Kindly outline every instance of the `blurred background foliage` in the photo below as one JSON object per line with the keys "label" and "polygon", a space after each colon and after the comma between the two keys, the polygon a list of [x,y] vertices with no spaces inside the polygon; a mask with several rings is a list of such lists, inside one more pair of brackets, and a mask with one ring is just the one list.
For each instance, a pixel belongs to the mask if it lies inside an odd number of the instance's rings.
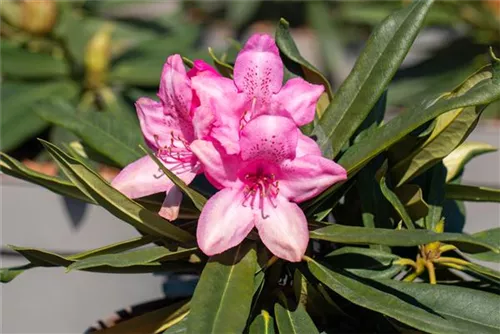
{"label": "blurred background foliage", "polygon": [[[92,137],[107,132],[126,142],[136,143],[140,134],[133,104],[139,96],[155,96],[162,66],[168,54],[179,53],[191,59],[200,58],[211,61],[207,47],[213,47],[212,56],[231,64],[241,44],[251,32],[274,32],[275,24],[282,16],[290,22],[292,32],[303,56],[324,72],[335,89],[348,74],[374,26],[399,7],[406,5],[408,1],[165,1],[70,1],[60,2],[44,0],[40,1],[3,1],[1,8],[1,98],[2,104],[0,149],[27,163],[36,164],[41,169],[47,158],[35,138],[40,137],[59,145],[71,145],[80,137],[85,144],[93,141]],[[393,111],[432,91],[449,91],[485,62],[488,46],[498,48],[500,40],[500,0],[484,0],[480,1],[438,1],[429,14],[425,28],[389,88],[388,103]],[[132,154],[113,161],[96,158],[107,166],[121,167],[134,158]],[[500,106],[496,104],[488,109],[490,117],[500,117]],[[89,155],[98,154],[87,147],[79,147]],[[47,167],[44,171],[50,174],[57,172]]]}

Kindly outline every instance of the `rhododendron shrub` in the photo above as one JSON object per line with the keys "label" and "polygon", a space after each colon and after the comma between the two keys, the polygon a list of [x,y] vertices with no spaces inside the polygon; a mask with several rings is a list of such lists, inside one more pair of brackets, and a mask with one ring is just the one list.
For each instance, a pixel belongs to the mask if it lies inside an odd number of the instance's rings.
{"label": "rhododendron shrub", "polygon": [[[11,246],[29,261],[25,266],[1,269],[0,278],[6,283],[30,268],[62,266],[74,270],[114,273],[191,273],[200,278],[194,291],[182,300],[171,300],[171,305],[115,325],[114,332],[188,333],[353,333],[363,332],[496,333],[500,330],[499,272],[490,264],[500,262],[500,228],[469,234],[462,232],[465,219],[463,201],[500,202],[500,190],[462,184],[463,169],[473,157],[496,150],[490,145],[466,140],[488,105],[500,99],[500,59],[490,50],[491,63],[479,68],[456,87],[420,99],[390,120],[384,120],[387,94],[391,94],[390,83],[416,37],[432,5],[432,1],[413,1],[388,17],[374,31],[348,77],[334,92],[327,78],[301,55],[291,36],[285,19],[278,23],[275,36],[255,33],[242,43],[235,58],[217,57],[212,51],[213,66],[202,60],[191,60],[188,55],[167,55],[163,71],[158,70],[158,98],[141,97],[136,100],[138,138],[133,146],[124,146],[131,158],[115,166],[121,170],[110,184],[94,171],[95,162],[116,163],[119,150],[109,150],[109,135],[96,144],[94,133],[82,133],[69,126],[81,139],[60,146],[40,141],[65,175],[53,178],[31,170],[2,152],[1,171],[37,184],[63,195],[101,206],[139,232],[138,238],[68,256],[37,249]],[[131,122],[117,114],[112,124],[93,123],[95,130]],[[68,108],[59,103],[50,108]]]}

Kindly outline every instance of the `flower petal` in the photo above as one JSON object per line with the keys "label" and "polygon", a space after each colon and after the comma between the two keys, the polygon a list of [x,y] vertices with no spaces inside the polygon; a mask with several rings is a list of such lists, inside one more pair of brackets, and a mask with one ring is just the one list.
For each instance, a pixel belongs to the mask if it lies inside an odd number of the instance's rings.
{"label": "flower petal", "polygon": [[183,196],[182,192],[180,190],[177,186],[173,186],[171,189],[166,192],[166,196],[159,211],[159,215],[168,220],[172,221],[176,220],[179,214],[180,206]]}
{"label": "flower petal", "polygon": [[309,154],[321,156],[321,151],[319,145],[311,138],[305,135],[300,132],[300,128],[296,130],[299,132],[296,153],[296,157],[298,158]]}
{"label": "flower petal", "polygon": [[227,155],[222,147],[209,141],[201,140],[196,140],[191,143],[190,148],[202,164],[206,177],[216,188],[220,189],[224,187],[232,187],[237,180],[237,176],[239,161],[238,157],[235,155]]}
{"label": "flower petal", "polygon": [[176,129],[170,128],[167,124],[167,119],[163,113],[163,104],[148,98],[142,97],[137,100],[135,104],[142,132],[145,140],[149,147],[156,150],[160,147],[157,146],[164,146],[169,143],[170,133]]}
{"label": "flower petal", "polygon": [[256,159],[263,160],[279,164],[286,159],[294,159],[298,138],[297,128],[293,121],[288,118],[279,116],[262,115],[253,119],[248,123],[244,127],[240,134],[240,140],[241,156],[243,160],[251,160]]}
{"label": "flower petal", "polygon": [[245,207],[241,204],[245,198],[241,189],[235,189],[227,188],[220,191],[210,198],[205,205],[198,220],[197,233],[197,239],[200,249],[209,256],[221,253],[241,243],[254,226],[254,212],[249,206]]}
{"label": "flower petal", "polygon": [[130,198],[137,198],[169,190],[174,184],[160,171],[158,166],[149,156],[145,156],[126,166],[113,180],[111,184],[112,186]]}
{"label": "flower petal", "polygon": [[309,234],[306,217],[297,204],[289,202],[285,197],[278,195],[274,201],[275,206],[270,205],[266,205],[264,212],[266,216],[257,215],[255,224],[261,239],[268,249],[275,255],[280,258],[293,262],[299,262],[305,253],[309,239]]}
{"label": "flower petal", "polygon": [[199,59],[197,59],[193,61],[193,68],[191,68],[187,73],[188,78],[192,78],[196,76],[211,76],[220,77],[221,75],[210,65],[203,60]]}
{"label": "flower petal", "polygon": [[330,160],[318,155],[305,155],[305,156],[284,162],[281,168],[279,179],[279,188],[280,194],[292,201],[299,203],[318,195],[330,186],[336,183],[347,179],[347,174],[345,169],[340,165]]}
{"label": "flower petal", "polygon": [[276,111],[277,114],[281,114],[286,110],[298,126],[301,126],[309,123],[314,120],[316,105],[320,96],[324,92],[324,87],[320,85],[311,84],[301,78],[294,78],[287,81],[286,83],[278,93],[272,97],[272,109]]}
{"label": "flower petal", "polygon": [[283,64],[279,56],[279,51],[272,37],[265,34],[254,34],[247,42],[236,58],[234,69],[234,80],[236,85],[240,91],[245,93],[248,101],[256,97],[260,105],[265,106],[270,104],[271,100],[271,95],[278,92],[282,86],[283,74]]}

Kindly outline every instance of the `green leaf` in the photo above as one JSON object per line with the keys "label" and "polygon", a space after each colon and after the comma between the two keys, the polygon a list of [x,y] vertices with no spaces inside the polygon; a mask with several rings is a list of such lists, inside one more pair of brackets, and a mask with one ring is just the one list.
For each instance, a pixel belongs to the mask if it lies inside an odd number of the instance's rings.
{"label": "green leaf", "polygon": [[500,297],[494,294],[476,290],[454,286],[442,285],[434,285],[422,283],[417,284],[413,283],[399,282],[391,280],[380,280],[376,282],[382,284],[388,288],[403,294],[408,300],[413,299],[415,304],[420,303],[422,306],[432,310],[456,326],[457,332],[470,333],[498,333],[500,330],[500,316],[498,312],[498,305],[500,305]]}
{"label": "green leaf", "polygon": [[176,251],[171,251],[164,247],[153,247],[115,254],[94,255],[81,260],[78,260],[69,266],[68,266],[67,271],[76,270],[106,266],[119,268],[147,264],[155,262],[171,261],[188,257],[190,255],[197,250],[197,248],[183,249],[179,249]]}
{"label": "green leaf", "polygon": [[38,53],[32,52],[15,45],[7,40],[3,39],[1,45],[1,57],[2,55],[1,69],[2,75],[9,77],[13,77],[25,79],[45,79],[65,76],[69,75],[69,69],[63,59],[57,59],[48,54]]}
{"label": "green leaf", "polygon": [[139,237],[123,241],[108,245],[94,249],[82,252],[68,257],[69,259],[74,260],[80,260],[85,259],[91,257],[103,255],[108,254],[113,254],[118,253],[140,247],[159,240],[159,237],[149,236],[142,236]]}
{"label": "green leaf", "polygon": [[354,247],[343,247],[332,252],[325,257],[325,261],[333,266],[343,269],[358,276],[374,279],[379,278],[392,278],[404,269],[404,266],[394,263],[401,257],[384,251],[375,249]]}
{"label": "green leaf", "polygon": [[82,139],[86,144],[99,153],[115,162],[118,166],[122,167],[142,157],[141,152],[137,146],[144,143],[139,126],[131,122],[126,122],[116,117],[113,113],[103,112],[98,112],[93,110],[83,111],[78,111],[71,105],[59,101],[52,104],[41,106],[37,112],[42,118],[52,123],[68,129],[72,131]]}
{"label": "green leaf", "polygon": [[494,270],[488,267],[473,263],[471,263],[465,266],[467,270],[494,278],[497,283],[500,283],[500,272],[496,270]]}
{"label": "green leaf", "polygon": [[427,202],[429,206],[429,210],[427,215],[424,219],[425,227],[428,229],[435,231],[438,224],[442,220],[443,207],[445,192],[445,187],[446,169],[441,162],[430,169],[427,174]]}
{"label": "green leaf", "polygon": [[0,268],[0,283],[7,283],[11,281],[18,276],[24,272],[24,271],[34,267],[31,263],[26,265],[13,267],[5,268]]}
{"label": "green leaf", "polygon": [[194,293],[191,304],[191,310],[188,321],[188,333],[241,333],[245,327],[250,311],[254,287],[254,276],[257,266],[257,258],[254,244],[242,244],[219,255],[212,256],[203,271]]}
{"label": "green leaf", "polygon": [[433,131],[428,138],[407,157],[393,166],[390,174],[394,177],[394,181],[398,186],[408,181],[421,174],[448,155],[459,145],[464,141],[477,124],[482,108],[471,108],[459,109],[447,112],[439,116]]}
{"label": "green leaf", "polygon": [[207,200],[205,197],[196,191],[190,188],[176,175],[164,166],[164,164],[160,162],[158,158],[148,150],[142,147],[141,147],[144,152],[147,153],[163,172],[174,184],[180,188],[182,192],[188,196],[193,202],[193,203],[201,212]]}
{"label": "green leaf", "polygon": [[318,330],[302,304],[298,304],[295,308],[292,308],[284,298],[282,298],[283,305],[276,303],[274,308],[277,327],[279,332],[282,333],[312,334],[316,333],[320,334]]}
{"label": "green leaf", "polygon": [[249,334],[273,334],[275,333],[274,324],[274,319],[270,316],[268,312],[262,309],[261,314],[260,314],[254,319],[249,328]]}
{"label": "green leaf", "polygon": [[405,184],[393,190],[405,207],[408,213],[412,218],[415,221],[425,217],[429,213],[429,208],[426,202],[424,201],[422,189],[418,185],[412,184]]}
{"label": "green leaf", "polygon": [[464,201],[494,202],[500,202],[500,190],[492,188],[475,186],[456,184],[446,184],[446,198],[449,199]]}
{"label": "green leaf", "polygon": [[334,97],[332,91],[330,84],[323,74],[310,63],[302,57],[289,31],[289,24],[285,19],[281,18],[278,24],[275,35],[276,43],[281,53],[286,68],[292,72],[297,72],[291,69],[291,64],[295,65],[295,68],[298,65],[306,80],[315,84],[320,84],[324,86],[330,100]]}
{"label": "green leaf", "polygon": [[[316,128],[320,140],[319,145],[327,156],[331,158],[335,157],[361,124],[384,91],[399,67],[422,26],[424,19],[433,1],[416,1],[401,10],[392,14],[387,18],[375,29],[350,74],[340,87],[336,94],[334,99],[321,118],[319,124]],[[332,152],[325,152],[331,142]]]}
{"label": "green leaf", "polygon": [[74,185],[70,181],[64,180],[59,177],[53,177],[32,170],[28,168],[20,162],[4,153],[0,152],[0,170],[4,173],[20,179],[26,180],[44,187],[58,194],[78,199],[86,202],[95,203],[93,199],[86,196]]}
{"label": "green leaf", "polygon": [[219,73],[228,78],[232,78],[233,76],[233,66],[219,59],[215,54],[212,48],[208,47],[208,52],[212,59],[215,66],[219,72]]}
{"label": "green leaf", "polygon": [[307,264],[310,271],[316,278],[340,295],[355,304],[386,315],[406,324],[424,331],[434,333],[456,333],[458,329],[453,322],[446,319],[435,313],[432,309],[426,308],[421,305],[415,305],[407,300],[403,296],[379,289],[375,281],[363,279],[339,270],[334,271],[327,268],[311,259],[308,259]]}
{"label": "green leaf", "polygon": [[[495,245],[500,248],[500,227],[495,228],[479,232],[472,235],[475,239],[484,241],[489,243]],[[500,254],[493,252],[489,251],[487,252],[472,254],[467,255],[477,260],[486,261],[500,263]]]}
{"label": "green leaf", "polygon": [[447,170],[446,182],[453,180],[461,174],[465,165],[473,158],[479,155],[487,153],[496,151],[498,149],[493,146],[486,143],[474,142],[467,142],[463,143],[455,149],[442,160]]}
{"label": "green leaf", "polygon": [[416,246],[437,241],[441,241],[456,245],[463,251],[469,253],[475,253],[483,251],[487,249],[500,254],[500,248],[494,244],[482,240],[478,240],[471,236],[465,234],[453,233],[437,233],[427,230],[420,229],[410,230],[394,230],[388,229],[347,226],[337,224],[333,224],[310,232],[310,238],[315,239],[324,240],[332,242],[350,244],[378,244],[390,246]]}
{"label": "green leaf", "polygon": [[91,170],[80,162],[72,158],[55,146],[45,141],[41,141],[50,154],[54,159],[62,170],[75,185],[83,192],[87,194],[112,214],[133,226],[142,232],[158,236],[163,236],[181,242],[193,241],[193,236],[187,232],[172,224],[155,213],[147,210],[142,206],[136,202],[130,199],[115,189],[98,174]]}

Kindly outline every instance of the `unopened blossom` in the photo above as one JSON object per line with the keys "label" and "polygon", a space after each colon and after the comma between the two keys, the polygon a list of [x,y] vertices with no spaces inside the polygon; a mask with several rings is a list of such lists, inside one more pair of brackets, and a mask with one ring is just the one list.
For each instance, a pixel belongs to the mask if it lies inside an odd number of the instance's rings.
{"label": "unopened blossom", "polygon": [[[147,98],[140,98],[135,104],[142,132],[147,144],[155,153],[164,166],[174,173],[188,185],[200,171],[200,164],[197,158],[191,151],[189,146],[191,142],[197,138],[191,112],[193,100],[191,85],[191,78],[198,76],[218,76],[217,72],[207,64],[201,61],[196,61],[194,68],[187,73],[180,55],[172,55],[167,60],[163,69],[158,95],[160,102]],[[180,191],[161,170],[158,165],[147,155],[125,167],[112,181],[112,185],[130,198],[137,198],[161,192],[166,192],[166,196],[159,214],[168,219],[173,220],[177,218],[182,195]]]}
{"label": "unopened blossom", "polygon": [[240,149],[238,154],[229,155],[218,141],[195,140],[190,146],[202,164],[207,178],[214,186],[221,190],[208,200],[202,211],[198,222],[197,237],[199,247],[207,255],[218,254],[240,243],[255,226],[262,241],[271,252],[281,258],[295,262],[300,261],[307,247],[309,236],[306,217],[297,204],[315,196],[333,184],[346,179],[346,171],[338,164],[321,156],[317,144],[311,140],[300,142],[297,126],[291,118],[282,116],[261,115],[250,120],[241,130],[239,144]]}
{"label": "unopened blossom", "polygon": [[235,62],[233,80],[221,77],[216,78],[200,77],[193,78],[192,83],[193,90],[200,102],[200,106],[194,110],[195,117],[206,125],[203,129],[210,132],[210,136],[219,142],[228,154],[239,154],[239,133],[250,120],[260,115],[277,115],[289,118],[299,127],[313,121],[317,102],[324,90],[324,86],[311,84],[301,78],[295,78],[288,80],[283,86],[284,67],[275,42],[271,36],[263,34],[255,34],[247,42],[237,57]]}

